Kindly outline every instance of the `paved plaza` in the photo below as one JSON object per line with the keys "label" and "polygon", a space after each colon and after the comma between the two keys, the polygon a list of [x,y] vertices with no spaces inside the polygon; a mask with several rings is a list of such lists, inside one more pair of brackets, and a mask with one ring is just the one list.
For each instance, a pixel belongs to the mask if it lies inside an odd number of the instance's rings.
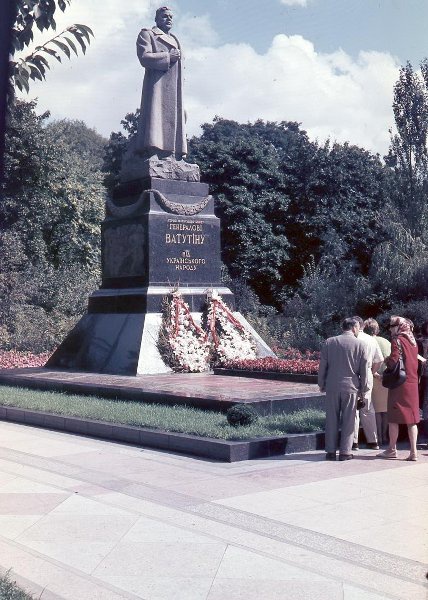
{"label": "paved plaza", "polygon": [[406,450],[400,450],[398,461],[377,460],[373,451],[361,450],[353,461],[326,463],[323,452],[310,452],[242,463],[224,464],[4,422],[0,422],[0,571],[12,568],[15,580],[44,600],[117,600],[121,599],[170,600],[427,600],[426,576],[428,557],[428,450],[421,450],[418,463],[405,463]]}

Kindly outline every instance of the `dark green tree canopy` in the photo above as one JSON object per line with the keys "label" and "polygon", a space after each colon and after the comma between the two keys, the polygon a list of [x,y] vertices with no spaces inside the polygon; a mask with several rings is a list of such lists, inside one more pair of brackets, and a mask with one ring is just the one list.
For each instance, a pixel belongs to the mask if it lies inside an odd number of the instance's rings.
{"label": "dark green tree canopy", "polygon": [[94,129],[87,126],[83,120],[77,120],[62,119],[50,122],[46,125],[46,130],[55,138],[64,139],[70,152],[87,161],[94,170],[100,171],[103,165],[104,158],[106,147],[108,140],[101,135]]}
{"label": "dark green tree canopy", "polygon": [[[36,115],[34,102],[17,101],[12,109],[6,134],[5,179],[2,188],[2,202],[0,206],[0,231],[14,231],[20,239],[28,260],[33,263],[45,261],[55,266],[66,263],[92,264],[99,254],[99,243],[100,223],[103,214],[104,192],[101,174],[82,151],[85,136],[80,135],[81,142],[79,150],[72,150],[78,134],[72,121],[68,128],[62,123],[44,126],[48,114]],[[92,138],[92,148],[97,137],[92,130],[87,129],[87,138]],[[103,144],[98,138],[98,153],[102,152]],[[78,126],[81,135],[82,125]]]}
{"label": "dark green tree canopy", "polygon": [[6,136],[5,179],[1,187],[0,220],[0,346],[24,350],[41,351],[54,347],[72,327],[77,317],[84,312],[88,293],[98,286],[100,255],[100,227],[104,214],[104,190],[99,163],[105,140],[80,122],[66,121],[46,124],[47,114],[37,115],[34,102],[16,101],[11,108]]}
{"label": "dark green tree canopy", "polygon": [[295,122],[241,124],[217,118],[212,125],[204,125],[202,136],[191,140],[189,160],[200,164],[203,178],[210,184],[218,202],[218,212],[222,219],[222,236],[223,258],[233,276],[243,275],[266,303],[278,305],[294,287],[303,273],[303,268],[311,259],[336,261],[352,260],[358,272],[368,272],[371,253],[379,240],[379,228],[376,217],[384,202],[384,182],[387,172],[378,157],[360,148],[346,144],[321,145],[310,141],[305,131]]}

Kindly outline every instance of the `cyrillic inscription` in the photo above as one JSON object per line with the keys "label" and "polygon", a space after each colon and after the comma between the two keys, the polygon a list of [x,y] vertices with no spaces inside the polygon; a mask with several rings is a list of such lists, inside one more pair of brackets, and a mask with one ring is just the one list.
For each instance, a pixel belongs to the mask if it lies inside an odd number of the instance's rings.
{"label": "cyrillic inscription", "polygon": [[[169,219],[167,225],[167,231],[165,234],[165,243],[169,245],[171,244],[193,246],[200,246],[204,244],[206,240],[206,236],[203,232],[203,222],[194,220],[182,220],[178,221],[173,219]],[[196,271],[198,267],[202,266],[206,264],[206,259],[191,256],[191,249],[184,249],[179,256],[166,258],[166,263],[177,270],[184,271]]]}

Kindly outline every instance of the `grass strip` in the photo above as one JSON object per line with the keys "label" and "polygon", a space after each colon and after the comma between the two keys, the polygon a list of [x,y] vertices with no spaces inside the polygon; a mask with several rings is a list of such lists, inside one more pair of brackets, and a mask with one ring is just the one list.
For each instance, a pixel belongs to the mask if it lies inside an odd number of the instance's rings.
{"label": "grass strip", "polygon": [[249,426],[235,427],[229,425],[225,415],[217,411],[210,411],[190,407],[143,403],[134,400],[130,401],[115,400],[56,392],[34,390],[0,385],[0,405],[42,411],[60,415],[72,416],[121,424],[157,429],[165,431],[191,434],[209,438],[229,440],[242,440],[258,437],[276,437],[288,433],[301,433],[315,431],[324,429],[325,413],[314,409],[307,409],[288,414],[284,413],[272,416],[260,417],[257,422]]}
{"label": "grass strip", "polygon": [[10,570],[4,576],[0,576],[0,600],[34,600],[34,596],[27,593],[18,586],[15,581],[12,580],[10,576]]}

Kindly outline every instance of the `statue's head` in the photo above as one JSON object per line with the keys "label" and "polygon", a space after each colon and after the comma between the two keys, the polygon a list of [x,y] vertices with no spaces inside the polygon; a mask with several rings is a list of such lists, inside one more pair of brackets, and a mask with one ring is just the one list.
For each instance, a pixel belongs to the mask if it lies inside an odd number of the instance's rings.
{"label": "statue's head", "polygon": [[164,6],[157,9],[155,17],[155,21],[157,26],[164,32],[168,33],[172,26],[173,14],[171,8]]}

